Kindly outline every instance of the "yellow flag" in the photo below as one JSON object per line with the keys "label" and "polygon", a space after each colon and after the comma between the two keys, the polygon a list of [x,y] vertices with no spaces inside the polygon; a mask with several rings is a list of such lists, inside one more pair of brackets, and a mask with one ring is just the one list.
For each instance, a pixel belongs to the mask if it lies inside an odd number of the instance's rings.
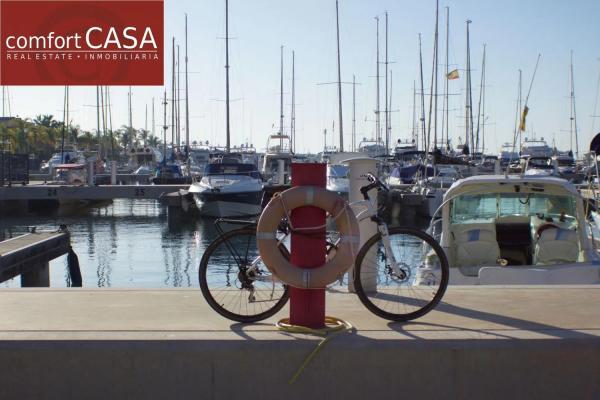
{"label": "yellow flag", "polygon": [[459,71],[456,69],[447,74],[447,78],[448,80],[452,80],[459,79]]}
{"label": "yellow flag", "polygon": [[523,111],[520,126],[520,131],[523,132],[526,130],[526,118],[528,114],[529,108],[526,106],[525,106]]}

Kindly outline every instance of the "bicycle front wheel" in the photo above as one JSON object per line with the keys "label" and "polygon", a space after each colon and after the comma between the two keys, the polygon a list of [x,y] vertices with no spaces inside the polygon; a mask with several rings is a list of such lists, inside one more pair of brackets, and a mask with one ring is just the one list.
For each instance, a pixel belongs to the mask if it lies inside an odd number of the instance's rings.
{"label": "bicycle front wheel", "polygon": [[[227,318],[238,322],[247,323],[255,322],[268,318],[278,312],[286,303],[289,297],[287,286],[273,276],[261,260],[256,243],[256,230],[251,228],[242,228],[225,233],[212,242],[206,250],[201,260],[199,270],[199,282],[202,293],[210,306],[221,315]],[[287,258],[290,254],[282,243],[280,249]]]}
{"label": "bicycle front wheel", "polygon": [[[364,244],[356,258],[354,277],[355,289],[360,300],[371,312],[383,318],[394,321],[406,321],[418,318],[430,311],[438,304],[445,292],[448,283],[449,269],[447,258],[444,251],[430,235],[412,228],[389,228],[389,247],[379,232]],[[393,258],[388,252],[393,252]]]}

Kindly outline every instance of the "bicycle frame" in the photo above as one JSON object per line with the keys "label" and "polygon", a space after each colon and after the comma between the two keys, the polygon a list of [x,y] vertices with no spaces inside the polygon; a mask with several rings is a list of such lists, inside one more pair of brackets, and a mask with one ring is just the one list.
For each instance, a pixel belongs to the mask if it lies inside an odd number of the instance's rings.
{"label": "bicycle frame", "polygon": [[[378,216],[378,212],[373,203],[370,199],[367,200],[363,200],[350,203],[350,207],[354,210],[359,223],[367,219],[370,219],[377,224],[378,230],[381,235],[385,251],[389,261],[391,269],[395,274],[403,280],[406,275],[399,266],[399,262],[397,261],[391,246],[387,224]],[[362,209],[362,211],[356,212],[356,211]]]}

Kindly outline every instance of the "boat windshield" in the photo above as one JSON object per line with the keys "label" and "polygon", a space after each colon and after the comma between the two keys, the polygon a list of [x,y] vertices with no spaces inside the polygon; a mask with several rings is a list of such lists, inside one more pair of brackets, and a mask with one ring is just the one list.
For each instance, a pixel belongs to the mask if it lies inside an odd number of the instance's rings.
{"label": "boat windshield", "polygon": [[510,216],[524,216],[529,217],[537,215],[547,218],[560,218],[562,214],[567,218],[574,219],[576,215],[576,203],[575,198],[567,196],[549,195],[541,193],[526,194],[518,193],[503,193],[499,194],[463,195],[452,200],[451,223],[471,223],[480,220],[487,220]]}
{"label": "boat windshield", "polygon": [[342,165],[330,165],[330,171],[329,169],[330,177],[337,178],[347,178],[348,176],[349,167]]}
{"label": "boat windshield", "polygon": [[260,180],[260,175],[257,169],[254,165],[250,164],[236,163],[214,163],[206,165],[204,173],[205,176],[216,175],[246,175]]}

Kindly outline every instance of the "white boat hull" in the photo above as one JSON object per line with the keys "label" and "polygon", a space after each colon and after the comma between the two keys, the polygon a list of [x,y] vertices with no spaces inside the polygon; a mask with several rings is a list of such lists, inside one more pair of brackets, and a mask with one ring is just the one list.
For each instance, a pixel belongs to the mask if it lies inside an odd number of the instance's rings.
{"label": "white boat hull", "polygon": [[223,217],[227,218],[238,217],[253,216],[261,214],[262,210],[260,203],[259,204],[245,203],[230,201],[218,200],[206,201],[202,201],[198,196],[194,196],[195,203],[201,215],[209,217]]}

